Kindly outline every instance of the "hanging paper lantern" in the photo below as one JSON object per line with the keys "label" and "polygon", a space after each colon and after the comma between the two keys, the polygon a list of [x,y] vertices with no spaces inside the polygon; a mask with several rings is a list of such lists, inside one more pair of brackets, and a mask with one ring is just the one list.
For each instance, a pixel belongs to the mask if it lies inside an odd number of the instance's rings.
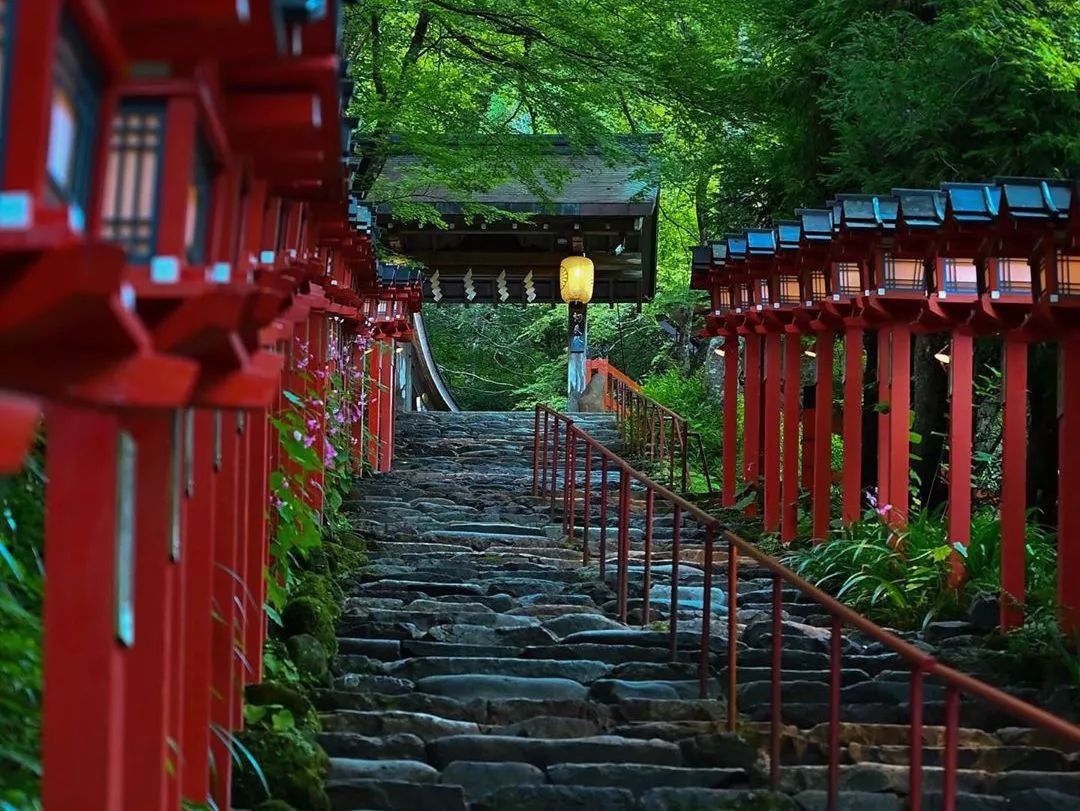
{"label": "hanging paper lantern", "polygon": [[592,299],[594,283],[594,263],[585,256],[571,256],[562,260],[560,267],[560,293],[564,302],[586,304]]}

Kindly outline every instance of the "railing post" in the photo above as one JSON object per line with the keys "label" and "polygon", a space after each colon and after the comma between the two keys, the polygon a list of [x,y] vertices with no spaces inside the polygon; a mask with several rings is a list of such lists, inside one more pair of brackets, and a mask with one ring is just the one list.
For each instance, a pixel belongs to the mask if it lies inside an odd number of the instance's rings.
{"label": "railing post", "polygon": [[565,533],[568,540],[572,541],[574,537],[574,528],[575,506],[574,502],[576,491],[576,438],[573,426],[569,421],[566,428],[565,468],[564,473],[564,517],[563,517]]}
{"label": "railing post", "polygon": [[728,637],[727,641],[728,695],[727,731],[734,732],[737,721],[737,687],[738,683],[737,674],[737,646],[738,626],[737,619],[738,603],[737,596],[738,574],[738,552],[736,544],[730,538],[727,546],[728,556]]}
{"label": "railing post", "polygon": [[539,462],[540,432],[540,416],[541,410],[538,403],[534,409],[534,431],[533,454],[532,464],[533,468],[533,481],[532,494],[535,498],[538,494]]}
{"label": "railing post", "polygon": [[588,566],[590,562],[590,540],[591,496],[592,450],[588,443],[587,439],[583,438],[583,448],[585,456],[583,491],[583,566]]}
{"label": "railing post", "polygon": [[725,340],[724,361],[724,396],[722,469],[721,476],[722,506],[729,508],[734,507],[736,502],[735,496],[737,476],[738,444],[737,416],[738,412],[738,390],[739,340],[737,335],[729,334]]}
{"label": "railing post", "polygon": [[617,588],[618,586],[617,602],[620,621],[625,624],[627,620],[627,613],[630,540],[630,477],[628,473],[628,466],[624,464],[620,469],[619,525],[619,539]]}
{"label": "railing post", "polygon": [[650,488],[646,492],[644,534],[644,564],[643,587],[642,628],[646,627],[650,621],[650,598],[654,508],[654,491]]}
{"label": "railing post", "polygon": [[672,570],[671,577],[672,587],[669,618],[669,624],[671,655],[672,661],[676,661],[678,652],[678,608],[679,604],[678,597],[679,571],[681,547],[681,527],[682,509],[677,503],[673,510],[672,561]]}
{"label": "railing post", "polygon": [[702,616],[701,645],[698,673],[699,683],[699,695],[702,700],[709,698],[710,652],[711,630],[711,608],[714,544],[716,529],[715,524],[710,522],[705,528],[704,553],[703,610]]}
{"label": "railing post", "polygon": [[681,486],[682,492],[687,492],[689,488],[689,455],[688,432],[688,423],[684,420],[680,420],[681,432],[680,440],[682,457]]}
{"label": "railing post", "polygon": [[770,760],[770,790],[779,792],[782,722],[782,682],[783,674],[782,651],[782,599],[783,581],[779,575],[773,575],[772,609],[771,672]]}
{"label": "railing post", "polygon": [[538,495],[542,497],[546,494],[547,476],[548,443],[550,414],[545,410],[543,413],[543,435],[540,454],[540,465],[539,488]]}
{"label": "railing post", "polygon": [[606,562],[607,506],[608,501],[607,484],[608,462],[605,455],[601,460],[600,518],[599,537],[599,555],[600,559],[599,572],[601,581],[606,583]]}
{"label": "railing post", "polygon": [[831,811],[838,809],[839,787],[840,712],[842,667],[841,657],[842,627],[841,619],[834,615],[831,624],[830,649],[830,701],[829,718],[828,789],[827,808]]}
{"label": "railing post", "polygon": [[559,438],[559,433],[560,417],[555,417],[553,423],[552,450],[550,497],[550,521],[554,520],[555,509],[558,487]]}

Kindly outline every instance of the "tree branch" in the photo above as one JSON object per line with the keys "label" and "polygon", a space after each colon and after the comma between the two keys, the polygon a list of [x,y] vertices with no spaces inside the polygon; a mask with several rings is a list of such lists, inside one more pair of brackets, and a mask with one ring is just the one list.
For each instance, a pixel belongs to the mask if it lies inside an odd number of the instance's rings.
{"label": "tree branch", "polygon": [[372,13],[370,20],[371,46],[371,69],[373,86],[379,99],[384,102],[388,100],[388,94],[382,70],[382,48],[380,19],[378,13]]}

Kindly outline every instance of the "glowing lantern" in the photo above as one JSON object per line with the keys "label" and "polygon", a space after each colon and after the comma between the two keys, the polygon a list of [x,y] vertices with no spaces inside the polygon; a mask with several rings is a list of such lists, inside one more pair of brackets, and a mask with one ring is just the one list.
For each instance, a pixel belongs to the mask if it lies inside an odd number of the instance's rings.
{"label": "glowing lantern", "polygon": [[591,300],[593,293],[595,269],[593,261],[583,256],[569,256],[562,261],[560,267],[560,293],[564,302],[586,304]]}

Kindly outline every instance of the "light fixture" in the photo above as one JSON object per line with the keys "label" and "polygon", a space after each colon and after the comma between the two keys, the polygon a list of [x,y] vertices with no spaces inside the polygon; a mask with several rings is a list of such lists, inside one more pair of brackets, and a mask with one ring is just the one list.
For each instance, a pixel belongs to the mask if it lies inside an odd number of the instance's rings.
{"label": "light fixture", "polygon": [[569,256],[560,263],[560,293],[563,301],[567,303],[587,304],[591,300],[593,293],[595,269],[593,261],[584,256]]}
{"label": "light fixture", "polygon": [[815,350],[809,349],[804,350],[804,355],[809,358],[816,358],[817,354]]}
{"label": "light fixture", "polygon": [[726,350],[722,347],[718,347],[713,350],[719,356],[724,357],[726,354]]}
{"label": "light fixture", "polygon": [[944,349],[936,354],[935,352],[934,358],[944,365],[947,365],[951,363],[951,356],[948,351],[948,349]]}

